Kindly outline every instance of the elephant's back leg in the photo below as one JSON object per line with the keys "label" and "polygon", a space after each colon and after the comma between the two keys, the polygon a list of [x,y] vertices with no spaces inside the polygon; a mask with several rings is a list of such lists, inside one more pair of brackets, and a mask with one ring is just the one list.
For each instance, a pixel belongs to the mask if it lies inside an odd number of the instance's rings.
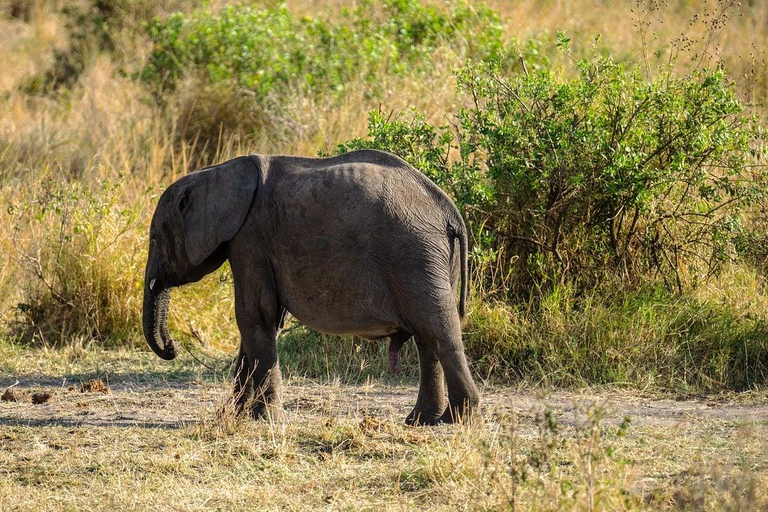
{"label": "elephant's back leg", "polygon": [[418,349],[419,363],[420,368],[418,397],[415,406],[406,419],[406,425],[433,425],[439,422],[446,408],[445,384],[443,371],[438,358],[433,348],[419,337],[414,337]]}
{"label": "elephant's back leg", "polygon": [[408,340],[412,336],[410,332],[404,331],[400,331],[390,336],[390,343],[388,351],[388,362],[391,373],[396,376],[400,374],[401,370],[399,359],[399,353],[403,346]]}
{"label": "elephant's back leg", "polygon": [[459,421],[472,413],[480,404],[480,395],[469,370],[462,339],[461,324],[451,286],[443,286],[443,292],[434,292],[434,300],[413,305],[409,310],[411,327],[419,348],[421,371],[427,371],[427,377],[434,378],[434,357],[439,362],[445,376],[448,392],[448,406],[438,420],[447,423]]}

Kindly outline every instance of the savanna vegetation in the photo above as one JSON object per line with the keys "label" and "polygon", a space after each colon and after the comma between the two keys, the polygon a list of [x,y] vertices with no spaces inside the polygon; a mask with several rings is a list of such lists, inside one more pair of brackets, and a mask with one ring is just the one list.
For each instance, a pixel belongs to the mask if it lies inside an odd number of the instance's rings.
{"label": "savanna vegetation", "polygon": [[[465,341],[476,371],[485,378],[565,385],[622,382],[688,392],[751,388],[765,384],[768,367],[766,326],[763,101],[768,90],[759,29],[765,13],[759,4],[674,2],[669,5],[642,2],[613,7],[607,15],[623,21],[610,30],[588,16],[553,25],[562,4],[541,4],[542,26],[520,25],[524,7],[410,0],[296,5],[169,2],[56,2],[8,1],[3,11],[5,72],[2,81],[1,151],[4,259],[0,273],[5,339],[24,344],[58,346],[82,340],[103,345],[141,345],[138,334],[142,269],[149,214],[162,187],[186,172],[243,152],[332,154],[360,147],[382,148],[403,156],[446,190],[458,202],[472,232],[473,303]],[[236,342],[227,269],[185,292],[177,311],[198,311],[194,316],[173,315],[177,332],[190,342],[225,350]],[[281,341],[290,370],[323,375],[338,363],[335,354],[359,353],[364,376],[383,372],[378,346],[324,337],[295,324]]]}
{"label": "savanna vegetation", "polygon": [[[356,148],[379,148],[401,155],[443,188],[458,204],[470,231],[471,300],[464,341],[474,373],[487,384],[565,388],[606,385],[682,396],[762,390],[768,383],[768,246],[766,138],[768,3],[691,0],[481,2],[427,0],[251,2],[168,0],[0,0],[0,320],[0,369],[14,376],[29,373],[27,353],[48,362],[88,359],[89,350],[144,360],[140,313],[149,221],[160,192],[176,178],[203,166],[244,153],[330,155]],[[706,471],[677,474],[685,485],[638,493],[623,455],[625,425],[605,427],[593,408],[566,443],[546,414],[520,428],[485,432],[468,453],[471,432],[426,441],[392,424],[348,428],[319,418],[322,428],[266,426],[246,435],[239,420],[230,418],[172,433],[179,447],[166,469],[194,488],[194,471],[216,459],[226,475],[271,470],[298,461],[309,470],[293,483],[324,494],[360,466],[374,488],[375,472],[366,464],[391,452],[403,455],[393,492],[402,508],[412,507],[417,496],[458,490],[485,508],[638,508],[677,504],[694,508],[761,505],[757,480],[737,470],[723,483]],[[229,270],[225,268],[176,294],[170,319],[174,333],[200,368],[226,369],[238,340]],[[281,363],[289,378],[330,378],[356,384],[387,376],[384,344],[319,334],[292,320],[279,339]],[[318,488],[309,483],[319,453],[350,462]],[[414,347],[406,345],[402,355],[405,383],[419,373]],[[116,477],[102,460],[94,472],[107,483]],[[337,507],[382,505],[350,496]],[[266,459],[247,443],[270,438]],[[125,471],[143,471],[149,462],[129,459]],[[127,506],[130,496],[116,495],[100,503]],[[8,443],[24,443],[28,432],[8,432]],[[648,427],[649,436],[663,446],[671,438]],[[245,506],[240,495],[223,500],[224,506]],[[136,447],[158,449],[136,432]],[[0,497],[7,498],[19,489],[0,486]],[[534,447],[518,452],[520,435]],[[143,482],[166,478],[163,468]],[[723,450],[704,443],[698,453]],[[433,502],[449,508],[462,500]]]}

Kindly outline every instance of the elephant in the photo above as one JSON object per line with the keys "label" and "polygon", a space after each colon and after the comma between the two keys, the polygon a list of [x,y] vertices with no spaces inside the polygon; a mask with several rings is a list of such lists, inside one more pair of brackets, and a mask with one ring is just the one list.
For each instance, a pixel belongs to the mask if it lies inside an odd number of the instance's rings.
{"label": "elephant", "polygon": [[282,381],[278,361],[277,339],[287,313],[317,331],[333,334],[350,334],[374,340],[390,337],[390,365],[399,367],[397,351],[412,336],[417,346],[420,370],[418,398],[405,423],[415,426],[464,421],[474,416],[480,404],[480,394],[470,372],[462,340],[462,323],[467,311],[467,229],[460,213],[448,196],[422,173],[397,156],[377,150],[360,150],[329,158],[255,155],[243,156],[188,174],[174,182],[162,193],[151,221],[144,289],[143,331],[150,348],[160,357],[169,361],[178,355],[178,345],[169,332],[167,322],[171,289],[200,280],[229,260],[234,285],[235,313],[240,339],[234,383],[237,411],[258,418],[281,412]]}

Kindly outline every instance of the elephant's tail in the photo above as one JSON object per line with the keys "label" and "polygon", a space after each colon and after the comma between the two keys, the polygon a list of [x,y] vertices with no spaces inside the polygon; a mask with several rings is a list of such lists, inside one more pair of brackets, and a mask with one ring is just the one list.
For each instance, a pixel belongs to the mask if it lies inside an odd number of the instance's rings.
{"label": "elephant's tail", "polygon": [[455,236],[458,238],[460,251],[460,260],[461,284],[459,306],[459,315],[462,320],[466,317],[466,306],[468,283],[468,247],[467,232],[465,227],[462,222],[459,227],[455,232]]}

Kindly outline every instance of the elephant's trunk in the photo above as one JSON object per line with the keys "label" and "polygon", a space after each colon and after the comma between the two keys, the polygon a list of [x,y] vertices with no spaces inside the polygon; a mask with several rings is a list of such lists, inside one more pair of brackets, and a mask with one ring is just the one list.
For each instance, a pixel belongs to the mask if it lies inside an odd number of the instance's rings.
{"label": "elephant's trunk", "polygon": [[168,329],[167,320],[170,297],[170,292],[169,288],[153,289],[154,280],[149,281],[145,284],[143,310],[143,331],[148,344],[159,357],[166,360],[172,360],[178,355],[178,344],[171,336]]}

